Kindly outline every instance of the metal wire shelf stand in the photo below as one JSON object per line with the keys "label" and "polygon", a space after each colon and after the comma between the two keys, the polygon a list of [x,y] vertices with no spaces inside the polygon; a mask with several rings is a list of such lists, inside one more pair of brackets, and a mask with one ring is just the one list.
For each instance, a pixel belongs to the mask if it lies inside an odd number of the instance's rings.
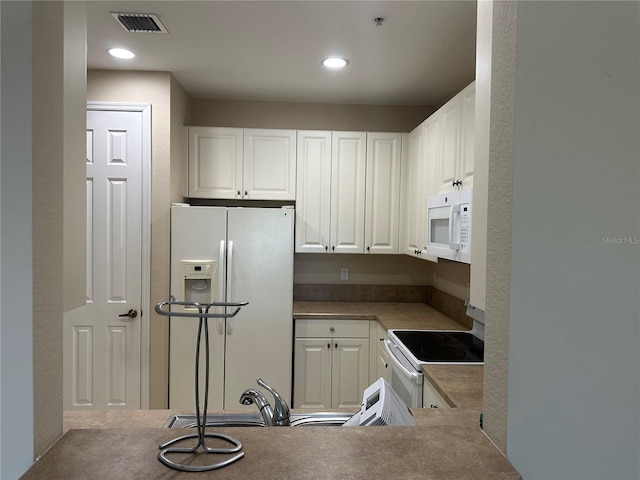
{"label": "metal wire shelf stand", "polygon": [[[224,302],[202,303],[177,301],[172,297],[170,301],[156,304],[155,310],[159,315],[173,317],[198,318],[199,322],[196,343],[195,368],[195,393],[196,423],[197,433],[184,435],[164,443],[159,446],[158,460],[165,465],[176,470],[191,472],[200,472],[218,469],[226,466],[244,457],[241,442],[232,436],[218,433],[206,433],[206,417],[208,405],[209,379],[210,367],[209,363],[210,357],[208,318],[231,318],[237,315],[242,307],[246,306],[249,302]],[[168,454],[194,454],[201,448],[206,454],[236,454],[222,461],[204,465],[194,465],[176,462],[167,457]],[[203,334],[205,342],[205,358],[204,403],[201,416],[200,405],[200,383],[199,379],[200,347]],[[206,445],[206,438],[215,438],[233,445],[227,448],[214,448]],[[172,445],[189,439],[198,439],[197,445],[191,447],[176,447]],[[199,312],[190,312],[182,310],[174,311],[169,310],[173,306],[195,309]],[[210,308],[221,307],[225,309],[225,313],[211,313]],[[233,308],[232,312],[226,312],[227,308]]]}

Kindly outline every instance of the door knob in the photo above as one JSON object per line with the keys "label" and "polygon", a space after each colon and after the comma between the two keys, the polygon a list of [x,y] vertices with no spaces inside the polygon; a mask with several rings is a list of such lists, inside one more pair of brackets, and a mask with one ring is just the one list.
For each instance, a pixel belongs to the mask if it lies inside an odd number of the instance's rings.
{"label": "door knob", "polygon": [[137,317],[138,313],[137,310],[132,308],[126,313],[118,315],[120,317],[128,317],[132,319]]}

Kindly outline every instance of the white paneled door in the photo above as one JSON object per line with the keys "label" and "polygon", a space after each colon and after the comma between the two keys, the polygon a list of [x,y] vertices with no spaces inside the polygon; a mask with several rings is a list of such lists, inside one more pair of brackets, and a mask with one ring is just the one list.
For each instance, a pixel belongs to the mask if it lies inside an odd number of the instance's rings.
{"label": "white paneled door", "polygon": [[87,110],[87,159],[86,163],[87,211],[87,277],[85,305],[65,314],[64,337],[64,409],[96,408],[141,409],[141,319],[143,258],[142,254],[143,136],[143,111]]}

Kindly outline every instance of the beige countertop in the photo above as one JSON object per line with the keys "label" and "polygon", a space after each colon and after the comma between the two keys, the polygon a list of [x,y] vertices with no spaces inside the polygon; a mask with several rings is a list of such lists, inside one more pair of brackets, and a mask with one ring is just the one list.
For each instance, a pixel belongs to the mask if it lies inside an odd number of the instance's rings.
{"label": "beige countertop", "polygon": [[429,365],[422,367],[422,371],[430,382],[443,397],[452,407],[470,409],[481,411],[483,407],[483,365]]}
{"label": "beige countertop", "polygon": [[[225,469],[202,473],[184,473],[167,468],[157,460],[158,445],[180,435],[183,431],[158,428],[172,412],[164,410],[107,412],[101,411],[65,412],[65,426],[77,427],[80,421],[90,429],[71,429],[21,478],[25,480],[42,479],[132,479],[223,478],[227,480],[254,478],[268,479],[364,479],[381,478],[404,479],[451,479],[462,480],[503,479],[516,480],[522,478],[479,429],[477,412],[463,409],[413,410],[417,427],[374,427],[216,428],[216,432],[231,435],[242,442],[245,457]],[[210,456],[198,455],[192,461],[211,461]]]}
{"label": "beige countertop", "polygon": [[375,302],[294,302],[293,313],[294,318],[313,318],[322,319],[329,318],[364,319],[377,320],[386,329],[452,329],[459,330],[464,329],[459,323],[424,303],[397,303]]}

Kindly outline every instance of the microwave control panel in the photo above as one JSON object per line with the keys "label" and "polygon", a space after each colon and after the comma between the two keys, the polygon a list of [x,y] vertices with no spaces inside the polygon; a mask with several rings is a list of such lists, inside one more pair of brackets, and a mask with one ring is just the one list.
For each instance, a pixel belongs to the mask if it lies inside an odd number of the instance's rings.
{"label": "microwave control panel", "polygon": [[468,250],[469,246],[470,234],[471,236],[470,227],[470,209],[468,204],[462,204],[460,211],[460,238],[461,250]]}

